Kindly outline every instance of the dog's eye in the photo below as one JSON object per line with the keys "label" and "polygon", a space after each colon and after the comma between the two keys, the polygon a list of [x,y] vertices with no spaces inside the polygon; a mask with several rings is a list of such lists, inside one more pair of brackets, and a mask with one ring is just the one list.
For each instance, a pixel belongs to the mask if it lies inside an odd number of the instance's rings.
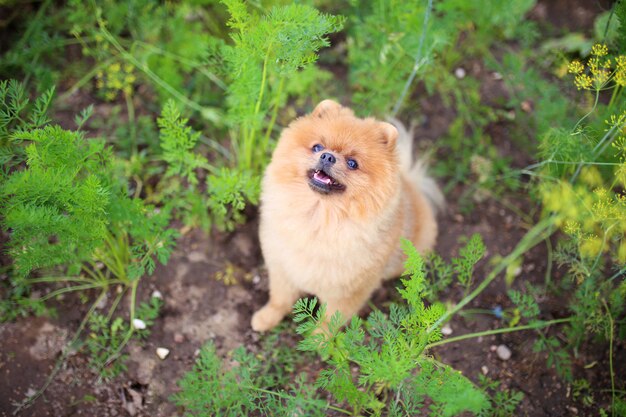
{"label": "dog's eye", "polygon": [[356,160],[352,159],[347,159],[347,164],[349,168],[349,169],[354,170],[358,168],[358,164]]}
{"label": "dog's eye", "polygon": [[312,151],[315,153],[322,151],[325,148],[320,144],[315,144],[314,146],[313,144]]}

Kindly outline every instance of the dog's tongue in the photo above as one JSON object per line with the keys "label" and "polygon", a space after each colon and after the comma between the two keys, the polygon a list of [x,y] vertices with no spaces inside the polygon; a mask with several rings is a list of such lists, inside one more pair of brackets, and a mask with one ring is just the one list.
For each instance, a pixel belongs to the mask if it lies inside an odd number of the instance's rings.
{"label": "dog's tongue", "polygon": [[332,179],[323,172],[321,171],[316,171],[313,176],[314,179],[327,185],[331,185],[332,181]]}

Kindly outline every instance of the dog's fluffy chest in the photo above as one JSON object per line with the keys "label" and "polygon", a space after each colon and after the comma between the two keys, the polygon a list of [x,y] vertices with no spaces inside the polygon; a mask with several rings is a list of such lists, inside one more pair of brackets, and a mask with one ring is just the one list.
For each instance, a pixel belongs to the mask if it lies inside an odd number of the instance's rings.
{"label": "dog's fluffy chest", "polygon": [[[271,203],[264,207],[266,216],[262,214],[261,239],[265,255],[280,258],[280,262],[291,280],[306,292],[314,293],[331,291],[337,293],[346,292],[360,285],[360,280],[383,274],[382,270],[390,253],[390,249],[393,244],[390,240],[394,238],[393,227],[393,219],[382,216],[367,222],[359,222],[334,211],[332,206],[315,206],[305,207],[295,204],[289,215],[278,216],[270,215],[273,208]],[[303,224],[302,217],[307,216],[309,221]],[[278,202],[273,198],[272,203]]]}

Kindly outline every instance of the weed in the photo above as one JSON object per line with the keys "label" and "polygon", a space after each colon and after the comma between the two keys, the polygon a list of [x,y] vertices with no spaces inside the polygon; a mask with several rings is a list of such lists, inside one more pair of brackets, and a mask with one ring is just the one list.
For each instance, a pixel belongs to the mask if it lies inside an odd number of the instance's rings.
{"label": "weed", "polygon": [[482,374],[478,374],[479,385],[486,393],[490,393],[490,406],[477,415],[481,417],[511,417],[516,415],[517,408],[524,397],[523,393],[515,390],[502,390],[501,385],[498,381],[494,381]]}
{"label": "weed", "polygon": [[259,372],[261,365],[260,361],[253,355],[240,348],[234,350],[232,358],[235,366],[223,371],[220,359],[213,344],[208,342],[201,350],[193,370],[188,372],[178,383],[182,391],[171,398],[176,404],[185,408],[187,415],[200,417],[217,415],[232,416],[251,415],[256,412],[262,414],[290,415],[297,413],[313,416],[325,416],[326,402],[318,398],[314,390],[307,384],[304,374],[299,375],[286,389],[272,391],[264,388],[268,383],[268,375]]}

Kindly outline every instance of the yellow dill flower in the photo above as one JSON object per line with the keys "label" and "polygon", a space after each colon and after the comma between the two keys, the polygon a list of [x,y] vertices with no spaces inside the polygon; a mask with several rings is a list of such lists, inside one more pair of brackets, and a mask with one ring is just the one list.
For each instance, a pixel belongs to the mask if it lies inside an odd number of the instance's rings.
{"label": "yellow dill flower", "polygon": [[598,88],[602,87],[609,79],[610,78],[610,74],[608,70],[604,69],[597,69],[593,75],[593,79],[594,85]]}
{"label": "yellow dill flower", "polygon": [[121,67],[121,66],[118,62],[111,64],[108,69],[111,74],[114,74],[120,71]]}
{"label": "yellow dill flower", "polygon": [[577,236],[580,234],[581,228],[580,223],[576,221],[568,220],[565,223],[563,230],[568,234],[572,236]]}
{"label": "yellow dill flower", "polygon": [[602,239],[595,235],[592,235],[582,240],[580,247],[580,251],[581,255],[590,258],[595,258],[600,252],[603,248],[604,244]]}
{"label": "yellow dill flower", "polygon": [[580,74],[575,77],[575,86],[576,86],[578,90],[583,89],[588,89],[592,86],[593,82],[592,78],[588,75],[586,74]]}
{"label": "yellow dill flower", "polygon": [[591,187],[600,187],[603,183],[603,179],[601,174],[599,170],[594,166],[586,166],[581,170],[580,175],[581,181]]}
{"label": "yellow dill flower", "polygon": [[573,60],[568,66],[568,72],[574,74],[581,74],[584,70],[584,65],[578,60]]}
{"label": "yellow dill flower", "polygon": [[600,57],[604,56],[608,54],[608,47],[604,44],[597,44],[593,45],[591,50],[591,54],[595,56]]}
{"label": "yellow dill flower", "polygon": [[617,66],[614,75],[614,80],[617,85],[622,86],[626,86],[626,63],[625,63],[620,66],[620,65]]}

